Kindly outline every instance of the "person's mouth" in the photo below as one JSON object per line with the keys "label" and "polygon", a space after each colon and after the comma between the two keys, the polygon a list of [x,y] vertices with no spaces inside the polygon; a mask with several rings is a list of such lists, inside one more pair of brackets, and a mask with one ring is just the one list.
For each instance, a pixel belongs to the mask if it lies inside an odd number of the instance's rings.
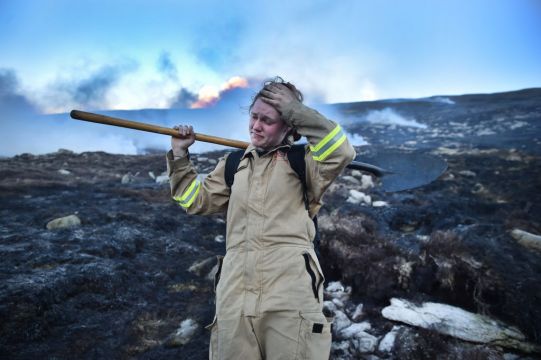
{"label": "person's mouth", "polygon": [[253,135],[251,136],[257,139],[262,139],[263,137],[262,135],[254,132],[253,131],[251,135]]}

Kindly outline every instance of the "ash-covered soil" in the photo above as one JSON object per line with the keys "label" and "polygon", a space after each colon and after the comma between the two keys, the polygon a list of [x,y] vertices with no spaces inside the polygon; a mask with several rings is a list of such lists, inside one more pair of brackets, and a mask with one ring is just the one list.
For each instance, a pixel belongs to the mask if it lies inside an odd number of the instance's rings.
{"label": "ash-covered soil", "polygon": [[[132,156],[61,151],[39,156],[27,154],[0,160],[0,358],[13,359],[45,358],[58,359],[207,359],[209,334],[203,327],[211,322],[214,310],[212,272],[215,256],[224,253],[224,216],[202,217],[188,215],[170,199],[168,183],[157,183],[154,178],[165,171],[165,154]],[[379,187],[364,188],[362,175],[347,169],[331,187],[319,217],[322,261],[329,282],[337,280],[352,288],[351,296],[342,299],[344,311],[354,321],[368,321],[372,327],[366,331],[380,340],[398,323],[385,319],[380,312],[393,297],[449,304],[505,322],[523,331],[528,342],[541,344],[541,253],[519,244],[510,234],[514,228],[541,235],[541,100],[539,89],[526,92],[446,98],[449,100],[344,104],[336,107],[347,115],[349,131],[362,134],[372,144],[358,149],[359,157],[374,152],[399,151],[437,154],[446,160],[450,168],[437,180],[423,188],[395,193],[384,193]],[[497,346],[467,343],[432,331],[403,325],[392,350],[384,351],[378,347],[366,353],[336,337],[331,358],[412,359],[491,359],[534,358],[540,354],[526,354]],[[364,112],[388,108],[427,126],[426,128],[361,122]],[[50,230],[45,227],[50,220],[74,214],[82,221],[79,226]],[[209,172],[222,152],[192,156],[201,173]],[[178,340],[182,321],[192,318],[194,331],[184,345]],[[354,197],[360,192],[371,199]],[[352,315],[361,303],[362,311]]]}

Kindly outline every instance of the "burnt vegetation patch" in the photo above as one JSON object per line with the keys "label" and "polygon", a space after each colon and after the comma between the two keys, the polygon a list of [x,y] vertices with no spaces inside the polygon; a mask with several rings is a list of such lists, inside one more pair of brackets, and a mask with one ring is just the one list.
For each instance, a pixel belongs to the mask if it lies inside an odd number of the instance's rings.
{"label": "burnt vegetation patch", "polygon": [[[356,298],[379,309],[387,305],[388,298],[399,297],[422,301],[433,301],[457,306],[469,311],[487,315],[516,326],[524,332],[530,341],[541,342],[541,320],[538,302],[541,291],[540,270],[540,253],[520,245],[509,234],[516,228],[540,235],[539,182],[541,163],[540,158],[513,151],[500,150],[484,152],[466,150],[474,154],[448,156],[449,170],[432,186],[387,196],[376,189],[371,193],[373,197],[386,197],[390,203],[387,208],[379,209],[362,206],[344,206],[329,212],[333,226],[323,231],[323,263],[334,279],[339,278],[351,285]],[[470,356],[494,356],[489,351],[479,348],[466,351]],[[533,180],[523,184],[525,178]]]}
{"label": "burnt vegetation patch", "polygon": [[[0,160],[0,354],[1,359],[70,358],[208,359],[208,333],[204,328],[214,317],[213,269],[216,255],[224,253],[225,217],[188,216],[170,198],[168,184],[155,182],[165,170],[164,154],[130,156],[93,152],[78,154],[65,150],[41,156],[26,154]],[[398,324],[383,317],[381,311],[394,296],[417,302],[440,302],[490,316],[519,328],[530,342],[541,343],[541,254],[518,243],[510,234],[515,228],[541,235],[541,161],[539,89],[500,95],[453,96],[446,104],[427,99],[406,101],[341,104],[334,107],[350,120],[349,131],[364,136],[373,151],[399,150],[436,153],[447,160],[448,169],[439,179],[422,188],[387,194],[379,188],[362,187],[361,175],[346,170],[329,189],[319,216],[321,262],[328,282],[338,280],[351,288],[350,300],[343,299],[345,311],[352,317],[358,308],[357,321],[371,323],[368,333],[380,340]],[[370,353],[344,350],[344,359],[377,356],[384,359],[502,359],[506,350],[489,345],[471,344],[429,331],[401,324],[391,351],[379,351],[377,344]],[[407,128],[386,124],[368,124],[358,120],[370,111],[391,108],[424,124],[427,128]],[[191,342],[181,346],[171,345],[170,338],[187,318],[199,325]],[[201,173],[210,171],[224,151],[192,156]],[[47,230],[49,220],[75,214],[82,223],[76,227]],[[370,201],[354,203],[349,201],[352,189],[370,196]]]}

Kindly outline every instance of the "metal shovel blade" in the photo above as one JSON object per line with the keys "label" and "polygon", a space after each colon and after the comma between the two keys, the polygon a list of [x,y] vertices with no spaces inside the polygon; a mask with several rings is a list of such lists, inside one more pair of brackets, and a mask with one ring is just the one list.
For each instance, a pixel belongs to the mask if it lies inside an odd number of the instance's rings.
{"label": "metal shovel blade", "polygon": [[406,153],[394,151],[384,151],[363,156],[362,160],[367,163],[374,165],[385,170],[380,178],[383,190],[387,192],[394,192],[412,189],[426,185],[437,179],[447,168],[447,162],[439,157],[433,155],[417,153]]}

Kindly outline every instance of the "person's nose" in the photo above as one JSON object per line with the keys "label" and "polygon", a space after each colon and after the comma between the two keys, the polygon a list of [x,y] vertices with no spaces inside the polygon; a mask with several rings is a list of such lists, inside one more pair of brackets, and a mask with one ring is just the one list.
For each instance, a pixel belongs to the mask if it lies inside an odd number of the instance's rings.
{"label": "person's nose", "polygon": [[253,120],[253,122],[252,129],[257,130],[261,130],[261,121],[257,118]]}

